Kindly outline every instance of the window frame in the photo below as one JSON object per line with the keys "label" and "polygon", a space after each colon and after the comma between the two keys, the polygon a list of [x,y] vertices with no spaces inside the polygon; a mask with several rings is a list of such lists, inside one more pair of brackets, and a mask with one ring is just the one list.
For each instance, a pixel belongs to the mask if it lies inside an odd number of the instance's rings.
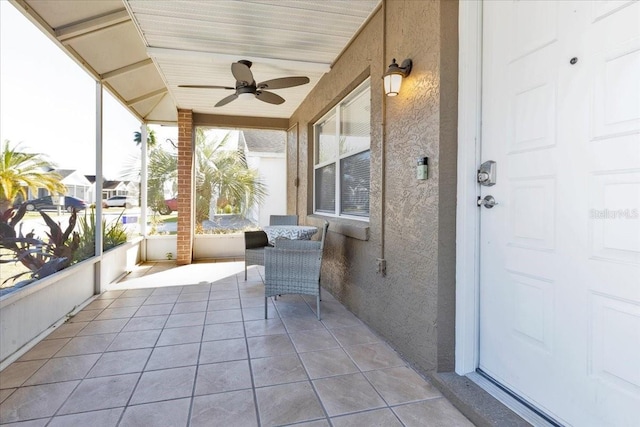
{"label": "window frame", "polygon": [[[369,101],[369,106],[371,106],[371,80],[369,76],[353,90],[328,110],[323,116],[313,123],[312,127],[313,131],[313,172],[312,176],[313,198],[313,213],[317,215],[339,218],[350,219],[365,222],[370,222],[370,203],[367,216],[359,215],[351,215],[341,213],[342,200],[342,190],[341,186],[342,170],[342,160],[371,150],[371,120],[369,127],[369,144],[366,148],[340,153],[340,144],[342,117],[342,111],[344,106],[356,101],[359,97],[364,96],[368,91]],[[335,165],[335,177],[334,181],[335,195],[334,209],[333,212],[321,211],[317,210],[316,186],[316,174],[317,170],[333,164]],[[335,154],[328,160],[319,163],[319,135],[317,131],[319,126],[331,120],[335,119]],[[369,175],[369,184],[371,181],[371,175]]]}

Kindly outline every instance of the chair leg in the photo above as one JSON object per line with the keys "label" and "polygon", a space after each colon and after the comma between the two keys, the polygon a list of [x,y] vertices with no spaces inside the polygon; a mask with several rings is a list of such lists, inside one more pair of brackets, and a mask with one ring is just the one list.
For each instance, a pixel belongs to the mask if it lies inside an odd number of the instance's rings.
{"label": "chair leg", "polygon": [[268,297],[265,296],[265,319],[267,319],[268,315]]}
{"label": "chair leg", "polygon": [[320,310],[320,294],[318,294],[317,299],[317,316],[318,320],[321,320]]}
{"label": "chair leg", "polygon": [[247,281],[247,265],[245,261],[244,274],[245,272],[244,276],[244,280]]}

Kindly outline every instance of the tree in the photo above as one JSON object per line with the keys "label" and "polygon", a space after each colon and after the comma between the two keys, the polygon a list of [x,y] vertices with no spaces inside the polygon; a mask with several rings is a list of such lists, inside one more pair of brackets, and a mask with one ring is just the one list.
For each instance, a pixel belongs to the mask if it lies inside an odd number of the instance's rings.
{"label": "tree", "polygon": [[[148,148],[152,148],[156,146],[157,141],[156,140],[155,131],[148,128],[147,126],[147,144]],[[142,136],[141,132],[137,131],[135,132],[134,133],[134,141],[136,145],[140,145],[142,141]]]}
{"label": "tree", "polygon": [[262,201],[267,193],[266,187],[259,177],[258,171],[249,168],[243,151],[239,149],[229,149],[225,146],[229,143],[230,132],[220,139],[207,139],[203,130],[199,128],[196,132],[196,190],[197,194],[196,213],[196,220],[200,222],[208,218],[212,198],[216,197],[216,208],[228,208],[224,213],[236,212],[246,215],[251,208]]}
{"label": "tree", "polygon": [[5,140],[0,153],[0,214],[10,209],[19,194],[25,201],[28,197],[27,188],[35,193],[40,188],[44,188],[51,193],[63,194],[67,188],[61,182],[62,176],[52,171],[56,166],[41,153],[29,153],[20,151],[20,143],[11,148],[10,140]]}

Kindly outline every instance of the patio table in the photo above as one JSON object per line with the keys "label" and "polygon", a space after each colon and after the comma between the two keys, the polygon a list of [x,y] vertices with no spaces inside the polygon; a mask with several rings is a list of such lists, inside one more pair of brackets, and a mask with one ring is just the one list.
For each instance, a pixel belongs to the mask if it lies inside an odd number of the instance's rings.
{"label": "patio table", "polygon": [[318,227],[313,226],[283,225],[272,226],[264,226],[263,230],[267,235],[269,244],[274,245],[276,239],[282,238],[292,240],[310,240],[313,235],[318,232]]}

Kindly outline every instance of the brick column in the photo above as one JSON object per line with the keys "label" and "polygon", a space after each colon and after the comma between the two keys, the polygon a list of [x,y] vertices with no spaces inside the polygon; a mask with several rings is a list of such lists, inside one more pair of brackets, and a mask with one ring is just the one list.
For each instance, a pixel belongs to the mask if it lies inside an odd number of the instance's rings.
{"label": "brick column", "polygon": [[176,260],[178,265],[184,265],[192,263],[193,232],[194,234],[192,209],[196,209],[194,205],[192,208],[193,192],[194,192],[192,183],[193,169],[193,125],[192,110],[188,110],[178,109],[178,128],[179,132],[178,141],[178,209],[177,236],[177,253]]}

